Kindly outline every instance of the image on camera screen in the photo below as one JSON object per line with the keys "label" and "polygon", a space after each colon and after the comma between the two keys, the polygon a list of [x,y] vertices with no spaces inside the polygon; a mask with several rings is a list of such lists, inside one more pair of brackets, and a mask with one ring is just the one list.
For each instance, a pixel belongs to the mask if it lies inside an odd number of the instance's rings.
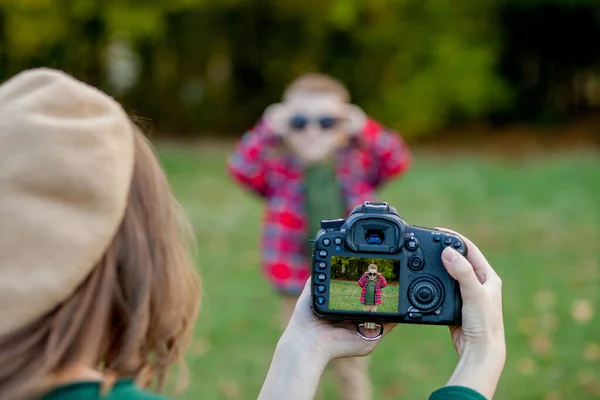
{"label": "image on camera screen", "polygon": [[331,274],[329,304],[329,310],[379,312],[397,313],[398,309],[400,261],[396,260],[374,258],[346,257],[333,256],[331,263]]}

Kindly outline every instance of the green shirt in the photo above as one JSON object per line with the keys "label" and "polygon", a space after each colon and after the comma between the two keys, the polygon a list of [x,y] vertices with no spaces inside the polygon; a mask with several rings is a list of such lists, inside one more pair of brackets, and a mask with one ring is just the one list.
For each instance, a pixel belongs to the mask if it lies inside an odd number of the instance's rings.
{"label": "green shirt", "polygon": [[367,284],[365,298],[365,305],[375,305],[375,281],[370,279],[368,279]]}
{"label": "green shirt", "polygon": [[314,239],[315,235],[320,229],[321,220],[342,218],[346,217],[345,212],[345,203],[341,187],[336,176],[335,167],[333,163],[328,162],[309,166],[304,169],[306,205],[306,211],[309,223],[308,230],[309,239]]}
{"label": "green shirt", "polygon": [[77,382],[57,387],[49,393],[44,396],[41,400],[168,400],[168,397],[163,397],[153,393],[145,391],[136,386],[133,379],[121,379],[116,382],[111,391],[103,396],[101,394],[101,382]]}
{"label": "green shirt", "polygon": [[459,386],[448,386],[439,389],[434,392],[429,398],[429,400],[487,400],[484,396],[473,390],[465,387]]}

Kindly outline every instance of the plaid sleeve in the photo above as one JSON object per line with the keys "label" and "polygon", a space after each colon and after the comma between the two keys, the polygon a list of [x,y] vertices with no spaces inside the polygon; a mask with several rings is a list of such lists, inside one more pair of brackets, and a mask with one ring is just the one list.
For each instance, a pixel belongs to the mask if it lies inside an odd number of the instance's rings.
{"label": "plaid sleeve", "polygon": [[363,288],[366,283],[366,274],[363,274],[360,279],[359,278],[358,285]]}
{"label": "plaid sleeve", "polygon": [[369,119],[365,128],[365,142],[376,163],[376,166],[371,177],[372,185],[376,187],[382,184],[386,181],[402,174],[408,170],[412,162],[412,157],[411,152],[399,133],[384,127],[374,120]]}
{"label": "plaid sleeve", "polygon": [[382,288],[386,287],[387,286],[387,282],[383,275],[380,274],[380,279],[381,283],[380,284]]}
{"label": "plaid sleeve", "polygon": [[252,190],[263,197],[268,197],[270,192],[267,178],[268,168],[266,160],[266,155],[268,148],[274,144],[274,139],[265,123],[261,120],[250,130],[244,134],[233,153],[228,157],[227,168],[230,175],[243,186]]}

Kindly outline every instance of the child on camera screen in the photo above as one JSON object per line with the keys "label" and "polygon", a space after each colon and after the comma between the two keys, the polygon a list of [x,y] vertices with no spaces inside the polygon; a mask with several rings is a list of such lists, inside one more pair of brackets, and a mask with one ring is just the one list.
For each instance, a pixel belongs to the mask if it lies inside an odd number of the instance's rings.
{"label": "child on camera screen", "polygon": [[377,265],[372,264],[368,266],[368,271],[363,274],[357,283],[362,289],[360,300],[361,304],[363,304],[363,310],[369,312],[377,312],[377,306],[382,304],[381,289],[386,287],[387,283],[382,274],[378,273]]}

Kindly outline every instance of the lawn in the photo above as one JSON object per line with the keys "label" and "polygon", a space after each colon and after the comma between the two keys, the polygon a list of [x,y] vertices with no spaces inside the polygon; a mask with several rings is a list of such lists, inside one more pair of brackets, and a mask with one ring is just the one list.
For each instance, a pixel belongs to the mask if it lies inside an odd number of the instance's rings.
{"label": "lawn", "polygon": [[[363,306],[360,302],[360,297],[362,292],[362,288],[358,286],[356,281],[331,280],[330,289],[329,308],[333,310],[359,311],[363,311]],[[398,312],[398,305],[399,289],[397,284],[388,283],[386,287],[381,290],[382,303],[377,307],[377,312]]]}
{"label": "lawn", "polygon": [[[497,393],[496,400],[552,400],[600,398],[600,319],[596,316],[600,301],[600,159],[596,153],[583,152],[558,155],[536,155],[526,160],[502,160],[473,155],[453,156],[416,153],[414,168],[401,180],[384,188],[381,197],[395,206],[406,221],[423,226],[444,226],[462,232],[476,242],[503,279],[505,325],[508,345],[508,361]],[[260,275],[258,241],[262,209],[261,201],[233,184],[226,174],[224,164],[227,150],[218,146],[161,147],[160,153],[175,192],[191,218],[198,238],[198,265],[203,277],[204,291],[202,309],[189,356],[192,383],[183,397],[187,399],[251,399],[257,397],[279,334],[279,300]],[[377,399],[425,399],[433,389],[443,385],[451,373],[456,359],[446,328],[401,324],[371,355],[371,370]],[[335,399],[335,387],[328,372],[323,380],[325,399]]]}

